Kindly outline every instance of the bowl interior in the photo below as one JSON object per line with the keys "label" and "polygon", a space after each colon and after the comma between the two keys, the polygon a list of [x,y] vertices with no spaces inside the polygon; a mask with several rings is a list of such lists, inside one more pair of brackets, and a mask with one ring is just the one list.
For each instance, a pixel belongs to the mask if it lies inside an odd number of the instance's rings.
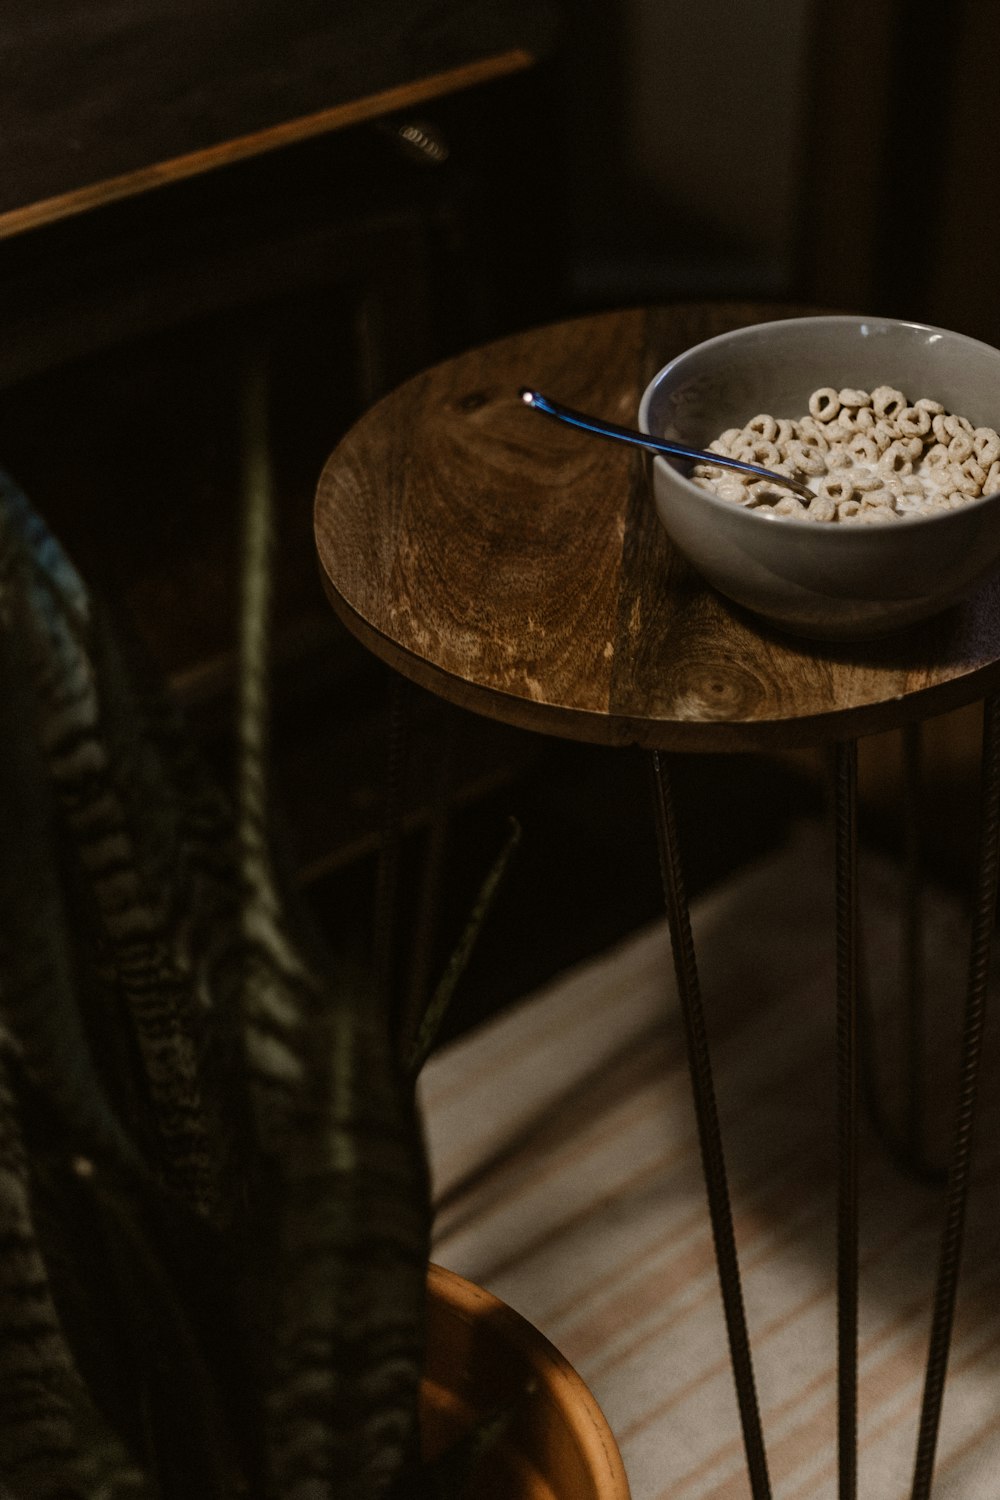
{"label": "bowl interior", "polygon": [[640,427],[651,433],[703,447],[726,428],[742,425],[761,412],[795,419],[807,412],[810,393],[820,387],[892,385],[902,390],[911,402],[928,395],[978,425],[1000,426],[1000,351],[963,335],[916,323],[848,316],[823,316],[759,324],[704,342],[669,363],[646,388],[640,408]]}

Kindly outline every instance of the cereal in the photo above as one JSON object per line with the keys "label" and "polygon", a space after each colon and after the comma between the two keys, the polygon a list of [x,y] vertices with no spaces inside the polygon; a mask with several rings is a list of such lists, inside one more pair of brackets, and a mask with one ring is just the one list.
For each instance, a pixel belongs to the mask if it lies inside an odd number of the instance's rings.
{"label": "cereal", "polygon": [[876,418],[870,407],[850,408],[843,404],[834,425],[843,432],[852,433],[864,433],[874,428]]}
{"label": "cereal", "polygon": [[847,447],[854,465],[871,465],[876,464],[880,456],[878,447],[874,439],[863,433],[858,433]]}
{"label": "cereal", "polygon": [[784,445],[782,452],[782,462],[788,466],[790,472],[796,472],[808,476],[821,476],[827,471],[824,456],[817,447],[800,440],[793,440]]}
{"label": "cereal", "polygon": [[829,447],[829,440],[821,424],[809,414],[792,426],[797,430],[799,440],[810,446],[815,446],[825,453]]}
{"label": "cereal", "polygon": [[960,464],[972,456],[975,450],[973,441],[970,435],[960,431],[954,435],[948,446],[949,457],[953,463]]}
{"label": "cereal", "polygon": [[855,494],[854,486],[849,479],[834,474],[821,480],[817,493],[833,500],[838,506],[851,500]]}
{"label": "cereal", "polygon": [[947,446],[942,443],[935,443],[925,450],[923,456],[923,464],[924,468],[947,465],[951,462]]}
{"label": "cereal", "polygon": [[974,449],[976,458],[979,464],[987,469],[1000,457],[1000,439],[992,429],[981,427],[974,430],[973,437]]}
{"label": "cereal", "polygon": [[831,497],[821,494],[814,497],[808,504],[808,510],[809,518],[819,522],[831,522],[837,519],[837,502]]}
{"label": "cereal", "polygon": [[883,473],[900,475],[912,472],[913,462],[909,452],[904,446],[902,440],[898,439],[891,443],[878,460],[879,468]]}
{"label": "cereal", "polygon": [[809,519],[819,524],[876,524],[947,511],[980,496],[1000,493],[1000,436],[992,427],[975,426],[963,416],[947,412],[940,402],[925,396],[911,403],[901,390],[883,384],[869,392],[855,387],[823,387],[810,394],[807,413],[795,420],[760,412],[740,428],[730,428],[708,445],[710,450],[804,480],[814,495],[806,504],[773,481],[753,481],[711,464],[697,465],[693,471],[695,482],[726,500],[772,517]]}
{"label": "cereal", "polygon": [[906,408],[906,399],[902,392],[887,386],[879,386],[872,393],[871,402],[873,411],[877,420],[894,421],[900,412]]}
{"label": "cereal", "polygon": [[777,437],[778,425],[777,421],[772,415],[762,414],[753,418],[746,426],[746,431],[759,439],[769,443],[774,443]]}
{"label": "cereal", "polygon": [[726,477],[709,486],[722,498],[737,504],[744,505],[750,503],[750,496],[747,487],[739,477],[730,470]]}
{"label": "cereal", "polygon": [[895,420],[901,436],[906,437],[922,437],[931,430],[931,415],[925,408],[916,405],[902,409]]}
{"label": "cereal", "polygon": [[831,445],[826,455],[826,465],[829,470],[849,467],[853,463],[847,444],[847,438],[839,437],[831,442]]}
{"label": "cereal", "polygon": [[880,419],[875,422],[870,434],[880,454],[884,453],[893,441],[898,440],[899,432],[895,423]]}
{"label": "cereal", "polygon": [[757,437],[751,439],[738,444],[734,449],[734,456],[744,461],[773,471],[776,465],[780,462],[781,456],[777,447],[773,442]]}
{"label": "cereal", "polygon": [[809,412],[817,421],[828,423],[834,419],[839,412],[841,405],[838,392],[831,387],[818,389],[809,397]]}

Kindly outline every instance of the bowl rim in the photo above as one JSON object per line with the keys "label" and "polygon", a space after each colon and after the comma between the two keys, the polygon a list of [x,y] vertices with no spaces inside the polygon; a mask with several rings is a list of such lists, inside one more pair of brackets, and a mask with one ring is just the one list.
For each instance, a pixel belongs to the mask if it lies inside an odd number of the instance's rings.
{"label": "bowl rim", "polygon": [[[653,437],[648,421],[649,410],[655,390],[663,378],[682,361],[715,345],[731,344],[733,340],[780,327],[797,326],[861,325],[868,324],[911,329],[924,333],[941,335],[987,351],[1000,359],[1000,349],[972,336],[917,320],[857,314],[818,314],[805,316],[765,320],[715,335],[680,352],[657,371],[644,388],[638,410],[638,428]],[[736,525],[779,525],[790,532],[841,538],[833,546],[871,545],[875,536],[896,534],[901,525],[883,523],[872,525],[825,525],[816,521],[764,512],[738,505],[694,484],[677,465],[688,461],[661,455],[651,455],[653,466],[660,465],[681,482],[688,496],[707,503],[708,509],[717,509]],[[1000,501],[1000,490],[991,494],[973,498],[958,508],[900,518],[900,523],[907,532],[969,516]]]}

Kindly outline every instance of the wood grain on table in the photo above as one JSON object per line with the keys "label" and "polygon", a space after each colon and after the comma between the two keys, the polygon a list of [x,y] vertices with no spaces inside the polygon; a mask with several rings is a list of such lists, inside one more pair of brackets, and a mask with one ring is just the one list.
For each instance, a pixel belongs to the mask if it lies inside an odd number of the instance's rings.
{"label": "wood grain on table", "polygon": [[644,384],[672,356],[707,336],[782,314],[761,304],[690,305],[600,314],[524,333],[470,352],[417,376],[378,404],[353,428],[330,458],[320,481],[315,514],[317,544],[326,592],[343,620],[374,652],[404,674],[465,707],[523,727],[594,742],[692,750],[735,750],[811,744],[884,729],[973,701],[1000,684],[1000,582],[993,580],[968,602],[925,624],[874,642],[826,644],[801,641],[772,629],[712,591],[673,549],[655,515],[639,453],[559,427],[526,408],[517,392],[525,384],[579,408],[633,425]]}

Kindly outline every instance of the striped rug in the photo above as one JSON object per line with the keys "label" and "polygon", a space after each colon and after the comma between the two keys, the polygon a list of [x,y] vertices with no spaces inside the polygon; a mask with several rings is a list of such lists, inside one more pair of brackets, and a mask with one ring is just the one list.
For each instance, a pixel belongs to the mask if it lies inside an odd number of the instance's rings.
{"label": "striped rug", "polygon": [[[635,1500],[743,1500],[749,1496],[710,1239],[665,927],[658,923],[557,981],[433,1059],[421,1088],[438,1205],[435,1258],[507,1300],[546,1333],[587,1379],[619,1440]],[[806,826],[781,853],[703,898],[693,913],[734,1202],[736,1230],[775,1500],[831,1500],[835,1495],[834,1105],[832,864],[823,833]],[[860,1370],[861,1500],[904,1500],[908,1493],[941,1215],[941,1190],[899,1175],[869,1120],[863,1135]],[[1000,1018],[992,1007],[967,1240],[939,1449],[935,1500],[999,1500],[1000,1486]],[[949,1137],[968,936],[965,918],[939,891],[925,898],[923,926],[927,942],[929,1150],[940,1158]],[[900,1051],[898,874],[886,861],[862,861],[865,958],[871,997],[878,1097],[899,1113],[895,1058]]]}

